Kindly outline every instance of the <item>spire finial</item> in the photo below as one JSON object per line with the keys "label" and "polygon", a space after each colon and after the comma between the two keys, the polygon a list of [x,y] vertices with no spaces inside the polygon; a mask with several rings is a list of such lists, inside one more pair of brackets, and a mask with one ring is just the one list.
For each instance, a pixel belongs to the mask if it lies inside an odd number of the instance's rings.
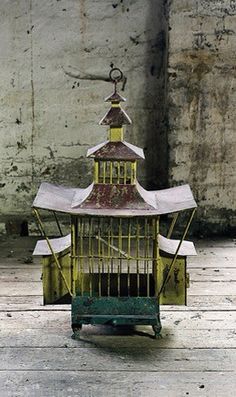
{"label": "spire finial", "polygon": [[112,94],[108,96],[105,100],[107,102],[118,103],[126,101],[126,99],[118,93],[117,88],[117,84],[121,81],[123,80],[123,73],[119,68],[115,68],[115,67],[110,70],[109,77],[110,81],[114,84],[114,90]]}

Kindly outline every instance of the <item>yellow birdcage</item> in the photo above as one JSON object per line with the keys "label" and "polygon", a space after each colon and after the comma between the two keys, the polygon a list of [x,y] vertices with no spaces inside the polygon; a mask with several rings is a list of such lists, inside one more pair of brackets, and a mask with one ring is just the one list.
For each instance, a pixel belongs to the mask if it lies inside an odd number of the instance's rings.
{"label": "yellow birdcage", "polygon": [[[68,297],[72,304],[72,327],[77,336],[83,324],[135,325],[139,324],[152,325],[155,335],[159,335],[161,328],[159,310],[160,304],[186,304],[186,289],[188,282],[186,270],[186,256],[196,254],[193,244],[184,240],[194,214],[196,204],[188,185],[156,191],[147,191],[138,183],[136,173],[137,161],[144,158],[143,150],[124,141],[123,126],[132,122],[119,103],[126,100],[117,92],[117,85],[123,76],[119,69],[113,69],[109,75],[114,84],[114,92],[105,100],[111,103],[111,107],[99,124],[109,126],[108,140],[88,150],[87,156],[94,159],[94,181],[87,189],[67,188],[46,183],[41,185],[33,204],[34,211],[45,239],[37,243],[34,254],[43,256],[44,304],[68,302]],[[70,234],[54,239],[49,239],[45,231],[39,209],[52,211],[55,215],[59,212],[70,214],[71,228]],[[180,240],[171,240],[171,236],[179,213],[190,209],[190,215]],[[159,228],[161,214],[174,214],[167,237],[161,236]],[[55,218],[61,233],[59,221]]]}

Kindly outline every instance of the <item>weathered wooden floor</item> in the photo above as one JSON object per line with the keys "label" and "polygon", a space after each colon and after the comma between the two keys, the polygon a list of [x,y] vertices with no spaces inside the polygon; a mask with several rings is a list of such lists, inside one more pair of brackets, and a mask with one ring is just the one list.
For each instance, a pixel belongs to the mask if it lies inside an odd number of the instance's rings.
{"label": "weathered wooden floor", "polygon": [[189,260],[189,268],[191,279],[191,285],[189,292],[188,307],[163,307],[161,313],[163,329],[163,339],[155,340],[149,337],[149,327],[140,327],[136,331],[128,330],[122,332],[112,328],[98,327],[85,327],[80,341],[71,340],[70,317],[70,306],[42,306],[42,288],[40,278],[41,273],[39,263],[29,263],[34,239],[24,238],[7,240],[2,238],[0,242],[0,397],[24,396],[39,397],[67,397],[71,396],[96,397],[116,396],[165,397],[201,396],[218,397],[232,397],[236,395],[236,327],[236,243],[231,240],[201,241],[197,243],[198,257]]}

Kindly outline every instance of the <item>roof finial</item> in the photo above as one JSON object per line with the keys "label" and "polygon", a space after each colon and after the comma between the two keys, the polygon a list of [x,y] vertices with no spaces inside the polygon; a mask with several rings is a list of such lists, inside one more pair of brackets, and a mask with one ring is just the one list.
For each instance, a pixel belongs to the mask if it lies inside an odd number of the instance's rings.
{"label": "roof finial", "polygon": [[[132,124],[131,120],[124,110],[120,107],[120,102],[124,102],[125,100],[117,91],[117,84],[123,79],[123,75],[122,71],[118,68],[112,68],[109,74],[109,79],[113,82],[114,86],[114,92],[105,99],[106,102],[111,102],[111,105],[112,104],[110,109],[102,119],[99,124],[104,125],[109,125],[111,129],[112,128],[121,128],[125,124]],[[123,136],[123,132],[121,131],[122,132],[122,136]],[[120,140],[122,140],[121,137]]]}

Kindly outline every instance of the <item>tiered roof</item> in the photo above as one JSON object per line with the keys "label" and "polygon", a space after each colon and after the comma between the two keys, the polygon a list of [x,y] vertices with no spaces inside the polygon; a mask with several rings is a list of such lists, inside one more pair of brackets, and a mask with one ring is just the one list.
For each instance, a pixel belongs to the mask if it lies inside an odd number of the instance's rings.
{"label": "tiered roof", "polygon": [[[75,214],[101,216],[153,216],[196,207],[196,205],[190,189],[188,185],[159,191],[146,191],[135,179],[133,185],[128,180],[123,180],[123,183],[111,183],[105,178],[103,183],[93,183],[85,189],[71,188],[67,188],[46,183],[41,185],[33,205],[35,207]],[[109,126],[109,139],[89,149],[86,156],[92,158],[96,161],[133,162],[140,159],[144,159],[144,154],[142,149],[127,142],[123,138],[123,125],[127,124],[131,124],[131,120],[124,110],[120,107],[120,103],[126,100],[117,91],[117,80],[113,80],[115,89],[111,95],[106,98],[105,102],[111,102],[111,107],[101,121],[100,124]]]}

